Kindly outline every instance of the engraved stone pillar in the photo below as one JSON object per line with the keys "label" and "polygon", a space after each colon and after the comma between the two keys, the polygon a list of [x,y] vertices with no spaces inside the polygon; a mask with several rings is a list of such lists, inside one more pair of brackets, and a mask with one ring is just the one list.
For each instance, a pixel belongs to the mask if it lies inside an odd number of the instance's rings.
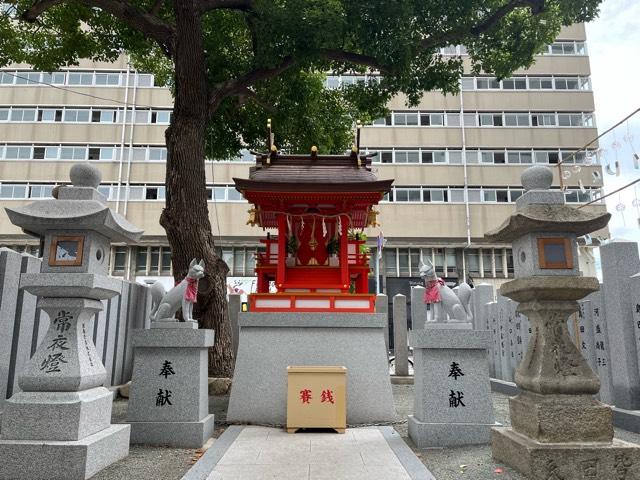
{"label": "engraved stone pillar", "polygon": [[387,322],[384,331],[385,346],[387,353],[389,350],[389,335],[388,312],[388,296],[385,294],[377,294],[375,301],[375,312],[381,314],[387,315]]}
{"label": "engraved stone pillar", "polygon": [[241,310],[241,295],[237,294],[228,294],[228,303],[229,319],[231,327],[232,344],[233,348],[234,358],[237,358],[238,343],[239,335],[239,325],[238,320],[239,314]]}
{"label": "engraved stone pillar", "polygon": [[396,294],[393,299],[393,319],[394,341],[395,369],[395,374],[399,376],[406,376],[409,374],[408,367],[408,349],[407,330],[406,297],[401,294]]}

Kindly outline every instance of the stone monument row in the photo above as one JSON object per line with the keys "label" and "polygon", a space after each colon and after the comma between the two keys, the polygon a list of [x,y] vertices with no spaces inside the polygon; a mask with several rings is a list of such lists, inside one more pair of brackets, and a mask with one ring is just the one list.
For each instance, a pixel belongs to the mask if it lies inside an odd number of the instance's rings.
{"label": "stone monument row", "polygon": [[138,239],[143,233],[106,206],[106,198],[96,190],[102,177],[95,167],[86,163],[73,165],[70,172],[71,186],[58,187],[57,198],[33,202],[25,206],[7,209],[10,220],[29,233],[40,237],[43,244],[43,259],[40,272],[21,275],[19,287],[38,297],[37,306],[46,312],[51,320],[48,331],[19,377],[20,392],[15,393],[5,404],[0,437],[0,478],[41,479],[85,479],[129,454],[130,425],[111,425],[112,392],[103,387],[107,374],[93,343],[91,334],[95,313],[103,309],[101,301],[120,293],[121,281],[108,277],[110,241],[130,242]]}

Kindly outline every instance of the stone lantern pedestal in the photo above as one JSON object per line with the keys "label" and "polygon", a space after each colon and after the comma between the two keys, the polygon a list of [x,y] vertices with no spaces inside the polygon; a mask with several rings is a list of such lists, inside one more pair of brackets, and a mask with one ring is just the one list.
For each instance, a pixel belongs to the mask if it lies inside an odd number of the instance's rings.
{"label": "stone lantern pedestal", "polygon": [[495,459],[513,467],[533,480],[632,479],[640,476],[640,446],[613,438],[612,409],[593,398],[600,388],[600,382],[571,340],[567,326],[567,318],[579,309],[578,300],[599,289],[598,279],[582,276],[578,269],[576,237],[606,227],[610,214],[602,212],[593,213],[565,205],[563,192],[550,190],[553,176],[549,168],[538,166],[527,169],[521,177],[526,193],[517,200],[516,212],[497,230],[486,235],[489,241],[511,241],[513,245],[515,279],[502,285],[499,293],[519,303],[517,310],[528,317],[532,330],[526,354],[515,371],[515,381],[521,393],[509,401],[511,422],[510,428],[494,428],[492,432],[492,452]]}
{"label": "stone lantern pedestal", "polygon": [[527,352],[515,374],[515,380],[522,392],[509,400],[511,428],[494,428],[492,435],[492,454],[497,460],[512,466],[534,480],[553,478],[553,472],[565,480],[613,478],[614,472],[627,472],[633,464],[640,468],[640,448],[636,445],[613,438],[612,411],[610,407],[599,402],[592,396],[600,390],[600,382],[569,337],[566,320],[570,314],[578,311],[577,300],[598,289],[598,281],[594,278],[552,276],[517,279],[504,285],[499,293],[520,302],[518,310],[527,316],[532,326],[532,335]]}
{"label": "stone lantern pedestal", "polygon": [[47,479],[82,480],[92,476],[105,467],[127,456],[129,449],[130,425],[111,425],[112,393],[104,387],[106,372],[92,341],[93,323],[96,313],[104,308],[101,302],[120,293],[122,282],[107,276],[111,238],[121,241],[137,240],[142,233],[106,206],[106,200],[96,189],[100,182],[100,172],[89,164],[76,164],[71,169],[72,186],[60,187],[57,198],[6,210],[11,221],[31,233],[39,235],[44,242],[43,260],[40,273],[21,274],[20,288],[38,297],[37,306],[46,312],[50,319],[50,326],[43,340],[19,377],[20,390],[5,403],[0,434],[0,479],[38,480]]}

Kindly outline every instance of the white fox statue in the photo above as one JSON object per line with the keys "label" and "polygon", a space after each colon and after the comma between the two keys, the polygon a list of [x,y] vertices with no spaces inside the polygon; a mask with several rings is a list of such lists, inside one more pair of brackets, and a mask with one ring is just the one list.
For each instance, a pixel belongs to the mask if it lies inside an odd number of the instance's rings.
{"label": "white fox statue", "polygon": [[193,305],[196,301],[198,285],[198,280],[204,277],[204,259],[198,263],[194,258],[190,264],[187,276],[179,283],[169,291],[165,291],[164,287],[160,282],[156,282],[151,286],[152,306],[150,317],[150,321],[170,320],[174,320],[175,313],[182,308],[182,315],[184,320],[194,322],[193,315]]}
{"label": "white fox statue", "polygon": [[[440,299],[442,307],[451,320],[462,322],[471,322],[473,318],[469,305],[471,297],[472,291],[471,287],[465,282],[460,284],[455,292],[436,276],[435,270],[431,262],[428,259],[426,264],[421,262],[419,266],[420,275],[424,282],[427,289],[425,297],[429,296],[431,289],[437,289],[436,297]],[[437,299],[432,303],[438,303]]]}

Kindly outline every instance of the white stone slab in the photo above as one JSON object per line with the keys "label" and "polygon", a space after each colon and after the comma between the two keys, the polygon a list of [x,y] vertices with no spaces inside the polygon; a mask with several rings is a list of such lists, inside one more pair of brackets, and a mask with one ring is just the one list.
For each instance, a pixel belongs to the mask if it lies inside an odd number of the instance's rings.
{"label": "white stone slab", "polygon": [[347,429],[344,434],[331,433],[303,432],[288,434],[277,428],[248,427],[230,427],[183,478],[183,480],[267,480],[307,479],[326,480],[344,479],[367,480],[434,480],[434,478],[409,448],[390,427],[354,429]]}

